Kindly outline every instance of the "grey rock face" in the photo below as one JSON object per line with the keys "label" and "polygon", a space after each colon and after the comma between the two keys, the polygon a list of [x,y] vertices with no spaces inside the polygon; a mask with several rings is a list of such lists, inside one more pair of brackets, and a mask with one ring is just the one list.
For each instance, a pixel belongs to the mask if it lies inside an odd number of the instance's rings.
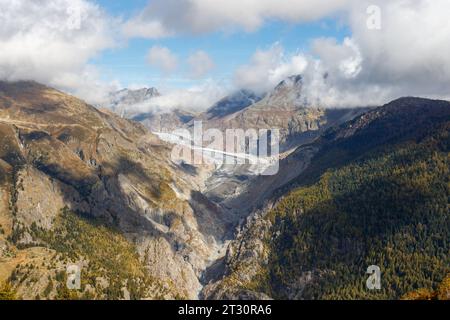
{"label": "grey rock face", "polygon": [[155,97],[161,96],[157,89],[152,87],[153,88],[143,88],[136,90],[125,89],[115,92],[111,93],[109,98],[110,102],[105,106],[121,116],[127,118],[136,113],[133,107],[139,104],[146,102]]}
{"label": "grey rock face", "polygon": [[[311,142],[328,128],[342,123],[364,112],[366,108],[344,109],[328,109],[317,105],[307,100],[303,93],[303,78],[299,75],[294,75],[283,80],[271,91],[262,96],[243,90],[220,101],[206,112],[198,116],[193,120],[202,120],[204,128],[217,128],[223,131],[230,129],[257,129],[280,129],[281,151],[285,151]],[[187,126],[192,126],[192,120]]]}
{"label": "grey rock face", "polygon": [[209,282],[203,289],[201,293],[201,298],[216,300],[246,300],[259,299],[266,300],[271,298],[266,293],[258,291],[253,284],[253,280],[264,273],[264,269],[268,262],[268,250],[266,244],[266,239],[269,235],[271,226],[269,222],[263,219],[264,211],[253,213],[239,228],[235,235],[235,240],[231,241],[227,249],[226,255],[223,261],[224,266],[223,277]]}
{"label": "grey rock face", "polygon": [[[63,207],[105,219],[114,224],[135,246],[144,265],[151,275],[172,285],[175,293],[188,298],[203,297],[213,299],[267,299],[271,297],[251,286],[252,280],[263,272],[268,256],[265,239],[270,226],[255,209],[265,203],[272,193],[296,177],[309,163],[317,150],[297,147],[314,139],[325,128],[358,114],[355,110],[327,110],[305,107],[301,94],[302,80],[297,76],[285,80],[262,99],[251,92],[241,91],[221,101],[200,116],[177,110],[170,113],[134,114],[130,107],[158,96],[156,89],[122,90],[112,95],[111,109],[123,117],[130,117],[142,124],[123,119],[111,113],[99,111],[78,100],[47,88],[24,88],[6,87],[4,97],[0,101],[0,134],[9,142],[0,162],[0,190],[10,190],[10,186],[2,181],[2,175],[9,175],[16,156],[25,159],[30,165],[24,166],[16,173],[20,185],[15,196],[16,217],[0,215],[0,223],[4,229],[35,226],[48,230],[53,227],[53,221]],[[283,130],[285,149],[292,147],[290,156],[283,156],[279,175],[267,177],[248,177],[237,171],[220,172],[215,168],[194,167],[187,169],[170,161],[170,146],[149,133],[144,126],[155,132],[189,126],[195,118],[205,120],[205,127],[270,129],[276,127]],[[9,199],[0,198],[0,212],[9,212]],[[32,245],[35,240],[24,232],[20,244]],[[5,236],[0,235],[0,250],[4,255],[7,250]],[[233,233],[240,221],[242,228]],[[8,93],[17,89],[19,94]]]}
{"label": "grey rock face", "polygon": [[131,117],[131,119],[140,122],[147,128],[152,132],[171,132],[174,130],[182,128],[190,121],[196,116],[192,113],[187,111],[177,110],[165,112],[156,112],[142,113]]}
{"label": "grey rock face", "polygon": [[239,111],[261,100],[262,96],[248,90],[240,90],[226,97],[219,101],[209,109],[206,112],[206,119],[209,120],[217,118],[221,118]]}

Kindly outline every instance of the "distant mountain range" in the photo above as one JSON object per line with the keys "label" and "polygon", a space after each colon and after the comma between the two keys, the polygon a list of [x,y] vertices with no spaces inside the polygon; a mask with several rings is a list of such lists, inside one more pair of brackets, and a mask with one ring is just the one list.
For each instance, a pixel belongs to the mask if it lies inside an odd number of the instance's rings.
{"label": "distant mountain range", "polygon": [[[179,110],[163,114],[133,114],[134,106],[159,96],[156,89],[124,90],[116,94],[109,110],[100,110],[74,97],[35,82],[0,82],[0,296],[30,299],[340,299],[388,299],[432,297],[448,297],[446,274],[450,273],[450,213],[448,200],[450,196],[450,102],[417,98],[402,98],[380,107],[345,109],[319,108],[304,100],[302,78],[294,75],[262,97],[244,90],[223,99],[203,113],[193,114]],[[203,120],[206,127],[229,128],[279,128],[282,132],[282,150],[279,173],[271,176],[249,175],[244,166],[194,165],[172,161],[172,145],[150,132],[178,127],[191,128],[194,120]],[[74,264],[83,270],[81,288],[75,291],[66,288],[67,268]],[[382,273],[382,289],[373,291],[365,287],[369,265],[378,265]]]}
{"label": "distant mountain range", "polygon": [[281,150],[287,150],[307,142],[310,142],[326,129],[334,125],[337,125],[350,119],[367,110],[367,108],[358,108],[338,109],[318,107],[309,103],[303,95],[303,81],[301,76],[297,75],[286,79],[279,84],[271,91],[265,94],[262,98],[247,106],[239,108],[236,112],[225,113],[221,116],[212,118],[208,116],[208,112],[204,115],[199,116],[200,119],[207,119],[206,127],[218,128],[224,130],[228,128],[251,129],[279,129],[281,134]]}
{"label": "distant mountain range", "polygon": [[181,128],[192,128],[194,121],[202,121],[204,128],[217,128],[223,130],[236,128],[243,129],[272,129],[277,128],[281,130],[282,150],[286,150],[311,141],[327,128],[344,122],[369,109],[366,108],[355,108],[341,109],[317,107],[311,104],[303,95],[303,78],[299,74],[287,78],[281,82],[270,92],[259,95],[248,90],[240,90],[225,97],[216,103],[204,112],[200,113],[177,109],[168,111],[158,110],[138,114],[138,106],[158,96],[157,89],[143,89],[132,91],[125,89],[113,94],[114,99],[109,108],[120,115],[143,123],[151,132],[169,132]]}

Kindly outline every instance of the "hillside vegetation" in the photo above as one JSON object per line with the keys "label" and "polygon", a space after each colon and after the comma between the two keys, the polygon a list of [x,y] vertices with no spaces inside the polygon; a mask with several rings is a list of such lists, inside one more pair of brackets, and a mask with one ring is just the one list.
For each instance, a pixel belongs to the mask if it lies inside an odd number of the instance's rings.
{"label": "hillside vegetation", "polygon": [[[450,104],[446,102],[409,98],[400,100],[369,112],[342,126],[327,131],[314,145],[320,149],[307,169],[285,190],[292,189],[261,219],[270,225],[267,232],[259,232],[265,248],[245,250],[255,243],[244,234],[257,234],[262,223],[252,223],[240,238],[246,239],[235,246],[240,250],[226,259],[230,262],[228,276],[217,285],[214,292],[230,292],[230,286],[242,290],[263,292],[273,298],[288,299],[398,299],[419,289],[434,293],[450,270]],[[377,265],[381,270],[381,290],[366,289],[367,267]],[[248,259],[246,253],[259,251],[254,260]]]}
{"label": "hillside vegetation", "polygon": [[[216,239],[208,236],[212,228],[220,238],[221,216],[212,211],[207,199],[196,201],[191,199],[191,194],[200,191],[195,176],[170,161],[170,147],[137,123],[124,119],[107,111],[101,111],[72,96],[34,82],[0,82],[0,282],[8,282],[19,298],[30,299],[65,299],[88,298],[105,299],[178,298],[182,297],[195,298],[201,284],[197,276],[207,263],[211,252],[215,252]],[[75,263],[82,266],[82,290],[69,292],[65,286],[67,266]]]}

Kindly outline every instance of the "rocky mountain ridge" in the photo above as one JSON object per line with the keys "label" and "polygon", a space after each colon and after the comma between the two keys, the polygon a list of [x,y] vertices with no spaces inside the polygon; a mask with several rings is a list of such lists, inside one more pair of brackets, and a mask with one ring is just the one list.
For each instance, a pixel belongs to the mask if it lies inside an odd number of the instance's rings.
{"label": "rocky mountain ridge", "polygon": [[[201,273],[222,247],[222,238],[233,218],[228,218],[220,214],[220,208],[199,193],[202,187],[201,169],[190,171],[171,162],[169,146],[148,132],[142,125],[96,109],[75,98],[33,82],[6,83],[0,82],[0,190],[0,222],[2,230],[0,237],[0,267],[2,280],[11,277],[14,288],[25,298],[43,297],[54,298],[64,296],[63,283],[55,285],[65,274],[65,266],[70,263],[81,264],[90,276],[86,281],[83,293],[96,298],[126,298],[131,289],[134,297],[153,298],[157,296],[195,298],[201,287],[199,280]],[[68,246],[76,247],[77,236],[67,228],[72,226],[122,245],[103,244],[119,251],[112,256],[131,255],[136,257],[127,261],[97,260],[99,254],[93,254],[92,250],[104,250],[100,247],[87,248],[83,245],[72,253]],[[129,272],[136,274],[136,278],[110,278],[114,268],[119,268],[124,262]],[[115,235],[116,239],[102,236],[101,232]],[[49,260],[50,264],[41,266],[40,262]],[[149,280],[153,285],[144,286]],[[127,285],[126,280],[134,282]]]}
{"label": "rocky mountain ridge", "polygon": [[[230,114],[219,107],[217,115],[205,121],[225,125],[286,126],[286,148],[292,142],[291,148],[280,156],[280,172],[273,176],[249,176],[244,169],[172,162],[172,146],[149,132],[142,123],[128,120],[108,111],[100,111],[72,96],[33,82],[0,83],[0,281],[8,280],[18,295],[27,299],[172,299],[174,298],[238,299],[337,297],[338,292],[349,297],[362,297],[363,293],[355,289],[352,279],[345,279],[345,291],[340,291],[327,275],[340,270],[333,270],[326,257],[334,263],[341,263],[339,255],[326,254],[326,248],[337,244],[323,235],[337,230],[345,235],[334,250],[348,258],[343,265],[354,270],[360,267],[344,249],[359,241],[360,230],[348,230],[347,226],[360,226],[361,213],[352,211],[345,196],[356,185],[377,192],[372,185],[385,187],[387,194],[395,194],[392,185],[403,187],[399,189],[404,198],[412,189],[417,199],[436,199],[436,211],[431,202],[419,212],[430,212],[435,222],[428,225],[432,239],[439,239],[448,223],[447,216],[439,214],[447,177],[449,103],[407,97],[375,109],[322,110],[318,108],[306,109],[301,94],[301,77],[288,78],[264,98]],[[421,227],[414,221],[404,221],[410,201],[400,201],[401,208],[394,208],[395,223],[382,215],[383,225],[396,226],[400,221],[406,229],[398,230],[413,237]],[[309,242],[303,242],[302,234],[317,234],[315,242],[323,246],[319,253],[322,268],[293,259],[299,254],[312,261]],[[67,265],[77,264],[83,271],[81,292],[75,293],[65,289]],[[420,257],[429,263],[436,261],[436,275],[443,273],[445,258],[434,246]],[[440,276],[415,278],[408,273],[408,280],[424,286],[441,281]],[[351,193],[358,206],[369,211],[378,205],[364,206],[368,192]],[[320,224],[316,224],[313,216],[303,216],[313,202]],[[306,126],[305,130],[288,124],[297,121],[323,124]],[[398,297],[402,289],[387,289],[385,297]],[[192,120],[181,112],[177,116],[187,128]],[[432,192],[420,182],[424,179],[437,188]],[[389,279],[397,282],[398,274],[388,270]],[[330,226],[329,218],[338,229],[322,230],[322,226]],[[421,225],[427,225],[422,215],[416,215]],[[429,196],[421,198],[415,187]],[[378,182],[372,183],[371,176],[378,174]],[[275,112],[290,114],[273,118]],[[370,235],[377,244],[378,232]],[[362,253],[362,246],[350,252]],[[352,223],[342,224],[342,219],[349,219]],[[384,179],[400,177],[388,183]],[[387,208],[394,200],[381,205]],[[408,259],[402,256],[401,265]]]}
{"label": "rocky mountain ridge", "polygon": [[[202,290],[202,297],[210,299],[251,299],[270,298],[293,299],[398,299],[421,287],[422,292],[434,291],[450,271],[448,254],[450,218],[448,210],[449,146],[450,102],[415,98],[402,98],[368,112],[337,127],[329,129],[316,141],[300,148],[289,158],[312,152],[311,161],[301,169],[296,171],[297,176],[274,192],[261,209],[255,211],[242,223],[228,249],[226,257],[222,261],[222,275],[211,280]],[[368,265],[378,265],[382,268],[383,284],[382,290],[372,292],[364,287]]]}

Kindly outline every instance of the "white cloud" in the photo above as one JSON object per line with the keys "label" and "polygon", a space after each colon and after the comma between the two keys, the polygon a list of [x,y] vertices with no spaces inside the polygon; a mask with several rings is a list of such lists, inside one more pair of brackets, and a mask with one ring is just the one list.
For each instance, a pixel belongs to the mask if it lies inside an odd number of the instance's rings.
{"label": "white cloud", "polygon": [[149,51],[147,58],[148,63],[153,66],[161,70],[165,74],[169,74],[173,72],[177,69],[178,64],[178,60],[176,56],[166,47],[158,46],[153,46]]}
{"label": "white cloud", "polygon": [[99,70],[93,66],[87,65],[77,73],[63,73],[57,76],[53,80],[55,84],[54,86],[63,91],[71,93],[80,98],[81,98],[90,103],[98,105],[103,105],[110,100],[109,94],[118,90],[121,86],[117,80],[112,80],[108,82],[100,80],[101,76]]}
{"label": "white cloud", "polygon": [[[88,66],[89,60],[104,49],[115,45],[113,23],[102,11],[99,7],[85,0],[39,0],[35,1],[17,0],[0,0],[0,79],[7,80],[36,80],[60,88],[67,88],[69,83],[73,93],[82,96],[82,92],[88,92],[88,86],[95,84],[94,75],[93,68]],[[87,79],[94,81],[86,84]]]}
{"label": "white cloud", "polygon": [[[218,6],[215,0],[153,0],[141,13],[129,22],[137,26],[148,24],[158,26],[146,34],[132,31],[129,35],[153,38],[168,35],[222,31],[229,32],[244,30],[249,32],[257,30],[268,21],[279,20],[286,22],[299,23],[318,20],[330,16],[338,17],[351,31],[351,35],[342,42],[335,39],[315,39],[312,43],[312,51],[307,54],[285,54],[281,48],[272,48],[268,50],[258,50],[247,65],[239,67],[235,74],[235,84],[255,90],[267,90],[283,77],[292,74],[305,73],[305,79],[311,79],[311,86],[324,91],[310,94],[336,104],[354,104],[379,103],[404,95],[419,95],[431,97],[449,98],[450,76],[450,20],[448,16],[450,9],[450,0],[319,0],[315,1],[303,0],[229,0]],[[381,8],[381,30],[368,29],[368,21],[371,17],[368,8]],[[356,96],[362,97],[359,101]]]}
{"label": "white cloud", "polygon": [[214,63],[210,56],[205,52],[201,50],[199,50],[192,54],[188,57],[188,62],[190,69],[190,75],[191,77],[196,79],[204,77],[207,74],[215,67]]}
{"label": "white cloud", "polygon": [[168,37],[173,35],[173,33],[168,31],[163,24],[159,21],[147,21],[135,18],[135,19],[127,21],[122,27],[122,32],[125,37],[131,38],[135,37],[155,39],[163,38]]}
{"label": "white cloud", "polygon": [[381,30],[371,30],[365,27],[367,18],[363,9],[369,2],[361,3],[353,9],[350,15],[350,23],[353,33],[352,38],[359,47],[364,60],[362,73],[359,78],[368,83],[381,84],[392,88],[405,94],[423,94],[432,95],[444,92],[448,94],[448,88],[450,84],[450,21],[448,17],[450,10],[450,2],[446,0],[414,0],[392,1],[383,0],[377,2],[381,9]]}
{"label": "white cloud", "polygon": [[152,99],[144,103],[135,105],[133,106],[133,110],[141,112],[148,112],[152,111],[167,112],[171,110],[178,109],[193,111],[197,112],[206,110],[216,102],[228,94],[230,89],[227,85],[222,84],[209,80],[203,84],[184,89],[176,89],[165,92],[163,91],[161,96]]}
{"label": "white cloud", "polygon": [[[99,71],[89,61],[107,48],[117,46],[122,36],[133,37],[158,38],[188,33],[229,32],[244,30],[250,32],[258,29],[268,21],[279,20],[295,23],[307,22],[338,15],[350,27],[351,35],[343,41],[332,39],[314,39],[311,44],[311,53],[286,53],[278,43],[267,50],[257,50],[247,65],[239,67],[234,74],[234,83],[238,86],[260,91],[268,90],[284,78],[293,74],[304,74],[306,91],[313,101],[325,101],[329,104],[340,105],[380,103],[399,96],[408,95],[449,98],[450,76],[450,1],[446,0],[307,0],[229,0],[218,5],[215,0],[152,0],[142,12],[125,23],[110,17],[90,0],[0,0],[0,79],[13,80],[36,80],[67,91],[93,102],[98,102],[109,88],[115,85],[100,81]],[[178,59],[168,48],[155,46],[149,50],[148,62],[161,70],[165,76],[177,70]],[[214,65],[206,53],[199,51],[187,59],[191,78],[203,78]],[[381,30],[367,29],[367,7],[377,4],[381,9]],[[175,90],[169,95],[194,103],[207,104],[194,97],[199,91],[188,89],[186,94]]]}
{"label": "white cloud", "polygon": [[[312,21],[333,14],[347,6],[352,0],[276,0],[227,0],[218,4],[216,0],[152,0],[144,10],[129,22],[126,29],[129,36],[137,36],[151,38],[155,38],[176,33],[205,33],[215,31],[229,31],[233,29],[243,29],[247,31],[254,31],[259,28],[268,20],[283,20],[291,22],[299,22]],[[151,26],[145,32],[144,26]]]}
{"label": "white cloud", "polygon": [[251,59],[251,62],[247,65],[242,66],[237,69],[234,76],[234,82],[238,88],[243,88],[252,90],[256,92],[263,92],[271,89],[281,81],[289,76],[304,73],[308,63],[306,57],[300,54],[286,56],[281,45],[276,44],[268,50],[257,50]]}
{"label": "white cloud", "polygon": [[321,62],[327,67],[329,73],[338,74],[346,78],[354,78],[361,72],[362,66],[362,57],[359,49],[353,39],[345,38],[342,44],[338,44],[336,39],[332,38],[317,38],[312,43],[312,53],[320,58]]}
{"label": "white cloud", "polygon": [[[313,47],[321,62],[322,68],[329,72],[326,86],[339,93],[335,98],[350,97],[348,104],[384,103],[401,96],[421,96],[435,98],[450,99],[450,73],[450,21],[447,16],[450,11],[450,2],[446,0],[407,0],[397,1],[380,0],[376,1],[359,1],[350,8],[348,21],[352,31],[351,39],[347,39],[342,43],[324,43],[316,42]],[[381,9],[381,30],[367,28],[367,8],[374,3]],[[336,67],[340,68],[347,77],[336,71]]]}
{"label": "white cloud", "polygon": [[[413,0],[391,1],[386,0],[370,1],[359,0],[349,3],[347,20],[353,34],[341,42],[335,39],[325,38],[314,39],[311,44],[311,52],[303,55],[295,54],[287,55],[279,45],[265,51],[257,50],[249,64],[241,67],[235,73],[235,82],[239,85],[253,89],[266,90],[278,80],[277,74],[290,75],[302,73],[305,81],[304,92],[310,102],[330,106],[347,106],[381,104],[396,98],[409,95],[448,99],[450,98],[450,21],[447,16],[450,11],[450,2],[446,0]],[[367,28],[367,8],[375,3],[381,10],[381,30]],[[302,63],[293,63],[294,58],[298,59]]]}

